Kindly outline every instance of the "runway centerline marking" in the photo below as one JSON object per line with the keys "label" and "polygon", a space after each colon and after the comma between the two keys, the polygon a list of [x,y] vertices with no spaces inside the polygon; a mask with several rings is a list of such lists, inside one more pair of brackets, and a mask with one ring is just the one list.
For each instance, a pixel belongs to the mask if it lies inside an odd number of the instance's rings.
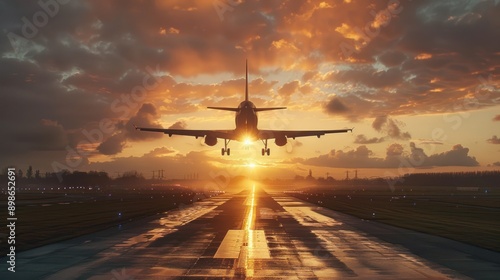
{"label": "runway centerline marking", "polygon": [[256,203],[255,186],[252,186],[252,191],[243,204],[249,207],[246,214],[242,229],[238,230],[228,230],[217,251],[214,256],[214,258],[231,258],[238,259],[237,268],[243,267],[248,268],[249,266],[249,261],[255,259],[266,259],[271,257],[264,230],[254,230],[256,214]]}

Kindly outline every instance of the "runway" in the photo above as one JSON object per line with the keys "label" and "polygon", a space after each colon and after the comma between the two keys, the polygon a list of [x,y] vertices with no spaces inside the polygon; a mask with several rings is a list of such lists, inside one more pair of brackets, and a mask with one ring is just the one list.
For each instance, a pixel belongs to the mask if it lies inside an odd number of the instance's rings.
{"label": "runway", "polygon": [[441,238],[426,235],[362,220],[313,205],[279,193],[268,193],[252,185],[248,190],[235,194],[225,194],[143,220],[134,222],[89,235],[19,253],[17,257],[15,274],[2,270],[0,274],[0,279],[116,279],[229,278],[336,279],[350,278],[355,279],[467,279],[471,278],[498,279],[500,269],[499,254]]}

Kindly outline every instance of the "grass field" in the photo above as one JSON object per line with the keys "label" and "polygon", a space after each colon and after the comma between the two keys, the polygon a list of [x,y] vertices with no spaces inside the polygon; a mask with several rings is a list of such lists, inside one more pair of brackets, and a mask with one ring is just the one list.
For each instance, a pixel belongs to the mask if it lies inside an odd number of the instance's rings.
{"label": "grass field", "polygon": [[[188,190],[173,189],[158,191],[119,191],[81,194],[77,193],[18,193],[16,197],[16,246],[17,252],[97,231],[152,215],[176,208],[181,204],[191,204],[195,193]],[[7,248],[5,226],[0,237],[0,249],[3,253]],[[6,220],[6,211],[1,211],[0,219]],[[4,197],[2,201],[7,201]]]}
{"label": "grass field", "polygon": [[471,192],[460,192],[454,188],[438,187],[416,188],[404,188],[393,191],[354,187],[337,189],[317,187],[317,188],[306,189],[301,193],[295,193],[289,194],[301,199],[327,208],[364,219],[377,221],[395,226],[440,236],[496,251],[500,251],[500,191],[490,191],[486,193],[482,190]]}

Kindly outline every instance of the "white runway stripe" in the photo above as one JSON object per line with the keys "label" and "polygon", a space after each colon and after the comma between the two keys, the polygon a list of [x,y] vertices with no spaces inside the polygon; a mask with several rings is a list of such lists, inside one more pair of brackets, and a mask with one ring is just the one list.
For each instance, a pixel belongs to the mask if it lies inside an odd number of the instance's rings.
{"label": "white runway stripe", "polygon": [[220,245],[214,257],[215,258],[233,258],[235,259],[239,257],[242,250],[247,253],[247,258],[252,259],[265,259],[270,258],[270,254],[264,231],[262,230],[229,230]]}

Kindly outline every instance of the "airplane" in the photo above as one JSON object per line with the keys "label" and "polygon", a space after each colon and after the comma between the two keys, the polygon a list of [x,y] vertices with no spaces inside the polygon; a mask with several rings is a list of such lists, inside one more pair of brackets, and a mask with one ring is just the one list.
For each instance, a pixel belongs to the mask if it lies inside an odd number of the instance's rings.
{"label": "airplane", "polygon": [[297,137],[317,136],[319,138],[323,135],[333,133],[345,133],[354,129],[320,130],[264,130],[257,127],[258,121],[257,112],[285,109],[287,107],[276,107],[258,108],[249,100],[248,89],[248,61],[246,61],[246,71],[245,100],[240,103],[238,107],[234,108],[230,107],[206,107],[211,109],[235,112],[235,121],[236,127],[232,130],[199,130],[177,129],[149,128],[133,126],[140,131],[159,132],[167,134],[171,137],[172,135],[193,136],[197,139],[199,137],[204,137],[204,142],[209,146],[213,146],[217,144],[217,139],[224,139],[224,148],[221,148],[221,155],[230,155],[230,149],[228,145],[231,140],[243,142],[252,142],[260,139],[265,144],[261,151],[262,155],[270,156],[270,148],[268,148],[268,139],[275,139],[276,146],[283,146],[287,144],[287,138],[295,139]]}

